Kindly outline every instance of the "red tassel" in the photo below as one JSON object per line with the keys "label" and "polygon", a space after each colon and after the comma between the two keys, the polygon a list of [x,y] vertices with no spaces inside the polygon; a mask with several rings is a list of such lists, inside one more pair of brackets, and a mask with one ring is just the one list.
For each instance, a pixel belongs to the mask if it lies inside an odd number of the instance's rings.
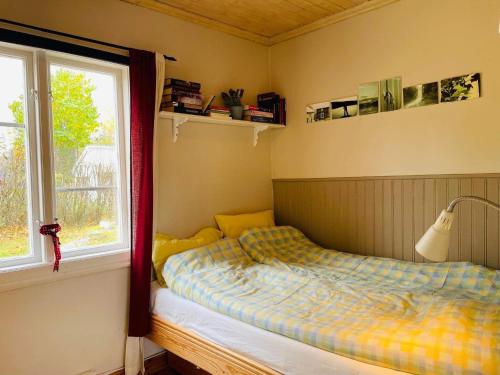
{"label": "red tassel", "polygon": [[54,224],[42,225],[40,228],[40,234],[45,235],[50,235],[52,239],[54,250],[54,254],[55,258],[53,268],[53,272],[59,272],[59,265],[61,257],[60,244],[59,237],[58,239],[57,233],[61,230],[61,226],[57,223]]}

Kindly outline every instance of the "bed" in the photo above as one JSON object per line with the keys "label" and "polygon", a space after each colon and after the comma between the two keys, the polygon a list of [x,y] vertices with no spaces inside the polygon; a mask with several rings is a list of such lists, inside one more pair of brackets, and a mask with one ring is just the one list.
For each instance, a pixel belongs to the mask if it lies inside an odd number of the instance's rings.
{"label": "bed", "polygon": [[396,374],[404,371],[421,374],[440,373],[498,373],[500,353],[500,300],[498,272],[467,263],[417,264],[388,259],[360,256],[322,249],[311,242],[299,231],[290,227],[273,227],[247,231],[237,240],[221,240],[214,244],[173,256],[165,263],[164,274],[170,289],[155,290],[154,296],[152,340],[169,350],[212,373],[269,374],[283,373],[290,374]]}
{"label": "bed", "polygon": [[[264,365],[261,373],[273,374],[278,373],[293,375],[314,374],[340,374],[347,375],[364,374],[368,375],[405,374],[402,372],[371,365],[319,349],[292,339],[261,329],[214,311],[177,295],[167,288],[162,288],[155,282],[152,286],[152,293],[153,319],[156,335],[159,327],[163,324],[163,328],[169,329],[177,335],[187,334],[187,338],[192,341],[193,336],[213,347],[226,348],[239,359],[244,358],[251,361],[253,366],[258,363]],[[177,355],[187,355],[178,348],[173,348]],[[218,364],[210,364],[212,374],[215,367],[220,372]]]}

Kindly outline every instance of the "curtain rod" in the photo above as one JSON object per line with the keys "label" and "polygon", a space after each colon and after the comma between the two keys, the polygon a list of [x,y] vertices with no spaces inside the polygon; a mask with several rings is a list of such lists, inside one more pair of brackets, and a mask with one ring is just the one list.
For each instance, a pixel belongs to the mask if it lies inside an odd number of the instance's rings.
{"label": "curtain rod", "polygon": [[[127,50],[127,51],[131,49],[130,47],[123,46],[107,42],[101,41],[72,34],[57,31],[36,26],[34,26],[18,22],[0,18],[0,22],[36,30],[39,31],[53,34],[93,43],[102,45],[118,49]],[[166,55],[163,55],[166,60],[173,61],[177,61],[175,57]]]}

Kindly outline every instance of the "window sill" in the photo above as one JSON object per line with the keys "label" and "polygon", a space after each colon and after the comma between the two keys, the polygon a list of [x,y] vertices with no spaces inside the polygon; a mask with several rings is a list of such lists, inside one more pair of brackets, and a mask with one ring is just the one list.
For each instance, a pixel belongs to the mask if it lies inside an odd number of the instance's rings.
{"label": "window sill", "polygon": [[17,289],[61,280],[115,269],[126,268],[130,266],[130,250],[122,250],[112,252],[70,258],[65,260],[61,260],[59,272],[53,272],[53,263],[41,263],[15,267],[0,272],[0,292],[8,291]]}

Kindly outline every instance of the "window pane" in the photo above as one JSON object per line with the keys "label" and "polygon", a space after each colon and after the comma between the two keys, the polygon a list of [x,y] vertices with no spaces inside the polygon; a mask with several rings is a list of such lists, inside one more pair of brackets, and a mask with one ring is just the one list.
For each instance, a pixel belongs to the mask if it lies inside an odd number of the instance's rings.
{"label": "window pane", "polygon": [[19,128],[0,126],[0,260],[5,260],[10,258],[30,255],[29,239],[28,210],[28,204],[25,143],[25,132],[24,128]]}
{"label": "window pane", "polygon": [[62,251],[74,250],[115,243],[121,241],[120,218],[118,208],[119,188],[117,134],[116,98],[115,80],[112,75],[53,64],[50,68],[52,101],[52,115],[54,150],[56,200],[56,214],[62,226],[61,237]]}
{"label": "window pane", "polygon": [[29,235],[29,205],[27,179],[28,173],[26,159],[26,137],[24,125],[25,92],[25,70],[24,61],[19,58],[4,56],[0,56],[0,188],[0,261],[31,255]]}
{"label": "window pane", "polygon": [[63,229],[61,233],[61,247],[63,251],[85,248],[113,243],[119,241],[118,221],[116,215],[116,191],[111,189],[74,191],[62,189],[58,189],[56,193],[57,207],[57,213],[59,221],[63,225]]}
{"label": "window pane", "polygon": [[23,124],[24,120],[24,106],[23,100],[25,83],[24,80],[24,64],[23,59],[4,56],[0,55],[0,123],[14,123]]}

